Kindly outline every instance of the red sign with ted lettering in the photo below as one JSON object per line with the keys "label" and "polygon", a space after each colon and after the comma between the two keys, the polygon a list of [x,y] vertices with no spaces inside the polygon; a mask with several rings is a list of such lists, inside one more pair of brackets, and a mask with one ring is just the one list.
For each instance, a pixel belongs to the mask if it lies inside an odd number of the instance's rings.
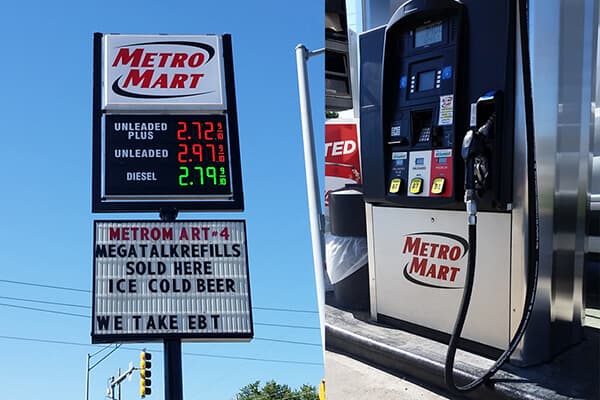
{"label": "red sign with ted lettering", "polygon": [[347,184],[361,183],[360,162],[360,157],[358,141],[358,130],[356,122],[335,122],[335,123],[325,123],[325,185],[326,191],[325,204],[328,205],[328,192],[342,188]]}

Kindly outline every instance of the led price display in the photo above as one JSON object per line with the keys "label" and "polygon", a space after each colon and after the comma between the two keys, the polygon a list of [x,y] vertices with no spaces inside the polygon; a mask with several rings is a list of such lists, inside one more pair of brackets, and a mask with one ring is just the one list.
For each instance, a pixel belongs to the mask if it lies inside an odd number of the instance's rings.
{"label": "led price display", "polygon": [[104,174],[103,197],[110,199],[128,198],[133,196],[151,199],[180,198],[185,199],[230,197],[232,193],[232,181],[226,115],[109,115],[104,116],[104,149],[103,162]]}

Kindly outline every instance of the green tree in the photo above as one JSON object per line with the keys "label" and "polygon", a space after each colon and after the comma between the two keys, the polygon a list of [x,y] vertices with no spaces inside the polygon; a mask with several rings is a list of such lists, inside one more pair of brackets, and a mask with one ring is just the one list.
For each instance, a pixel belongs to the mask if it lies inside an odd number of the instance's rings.
{"label": "green tree", "polygon": [[261,387],[260,381],[249,384],[240,389],[239,393],[234,398],[234,400],[319,400],[317,391],[315,387],[308,385],[302,385],[299,389],[295,390],[291,389],[288,385],[280,384],[272,380],[267,382]]}

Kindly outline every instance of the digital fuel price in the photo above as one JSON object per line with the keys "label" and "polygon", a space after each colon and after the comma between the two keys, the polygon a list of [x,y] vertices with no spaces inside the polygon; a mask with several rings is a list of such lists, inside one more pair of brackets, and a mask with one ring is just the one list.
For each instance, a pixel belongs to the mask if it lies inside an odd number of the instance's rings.
{"label": "digital fuel price", "polygon": [[152,199],[182,199],[186,200],[227,197],[232,195],[232,181],[226,115],[105,115],[104,122],[104,197],[110,199],[137,197]]}

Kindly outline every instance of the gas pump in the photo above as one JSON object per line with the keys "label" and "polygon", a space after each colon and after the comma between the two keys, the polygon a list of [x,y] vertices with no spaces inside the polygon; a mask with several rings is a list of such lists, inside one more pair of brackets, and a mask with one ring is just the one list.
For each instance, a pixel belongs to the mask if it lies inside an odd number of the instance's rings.
{"label": "gas pump", "polygon": [[[515,0],[410,0],[399,7],[385,26],[364,33],[360,39],[361,65],[361,148],[364,198],[366,202],[372,318],[449,344],[445,375],[448,386],[461,391],[473,389],[494,374],[518,346],[531,314],[537,282],[536,197],[533,124],[528,59],[526,4]],[[527,200],[529,224],[528,234],[520,239],[527,248],[528,264],[521,267],[514,262],[513,187],[513,159],[517,70],[522,71],[525,116],[527,128],[528,182]],[[456,350],[459,346],[499,360],[480,380],[458,387],[454,381],[453,367]]]}

